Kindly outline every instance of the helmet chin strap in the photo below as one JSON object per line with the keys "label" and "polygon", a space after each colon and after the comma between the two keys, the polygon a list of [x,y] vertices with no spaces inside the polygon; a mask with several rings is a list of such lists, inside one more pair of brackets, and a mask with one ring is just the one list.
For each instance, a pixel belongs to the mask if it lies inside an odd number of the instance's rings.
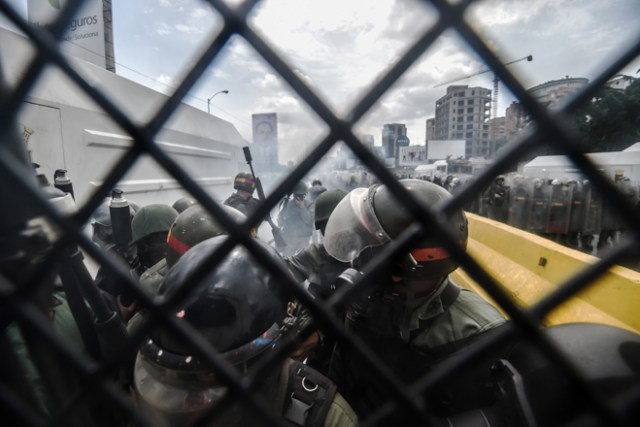
{"label": "helmet chin strap", "polygon": [[409,343],[411,337],[409,329],[409,325],[415,299],[414,293],[408,288],[405,297],[404,312],[399,326],[399,330],[400,336],[402,340],[405,344]]}
{"label": "helmet chin strap", "polygon": [[397,317],[399,321],[397,325],[400,337],[405,344],[409,343],[411,336],[409,328],[412,313],[415,307],[416,300],[426,299],[434,294],[440,286],[445,277],[438,281],[436,285],[429,289],[421,292],[414,292],[409,285],[407,278],[402,278],[396,285],[403,290],[398,293],[395,289],[393,292],[394,298],[388,300],[393,304],[396,304],[396,308],[400,311],[401,315]]}

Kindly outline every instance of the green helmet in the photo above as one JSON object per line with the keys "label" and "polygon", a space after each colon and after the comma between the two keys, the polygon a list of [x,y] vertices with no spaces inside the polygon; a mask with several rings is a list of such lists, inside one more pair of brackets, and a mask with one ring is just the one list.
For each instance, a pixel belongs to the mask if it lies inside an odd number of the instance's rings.
{"label": "green helmet", "polygon": [[308,191],[307,185],[304,182],[300,181],[302,182],[298,182],[294,187],[292,193],[295,195],[303,195],[307,193]]}
{"label": "green helmet", "polygon": [[183,211],[192,206],[198,204],[197,200],[189,196],[185,196],[175,201],[172,207],[179,213],[183,212]]}
{"label": "green helmet", "polygon": [[[324,246],[330,255],[343,262],[351,262],[359,258],[365,249],[382,247],[395,239],[414,222],[414,218],[385,185],[375,185],[369,188],[359,188],[352,191],[339,203],[330,217],[326,227]],[[446,276],[457,268],[459,263],[427,229],[424,237],[414,245],[402,260],[396,260],[393,266],[395,276],[409,278],[434,279]],[[452,196],[448,191],[438,185],[426,181],[411,179],[404,179],[399,182],[418,200],[428,209]],[[468,236],[467,220],[463,211],[459,210],[448,216],[449,231],[454,235],[462,248],[466,248]]]}
{"label": "green helmet", "polygon": [[348,193],[346,190],[340,189],[333,189],[324,192],[318,196],[315,203],[314,220],[316,229],[321,229],[322,224],[326,222],[333,211],[338,204]]}
{"label": "green helmet", "polygon": [[[198,243],[211,237],[229,233],[200,205],[194,205],[179,214],[170,230],[167,238],[168,248],[166,259],[167,264],[171,267],[176,263],[185,252]],[[246,216],[236,209],[229,206],[224,205],[223,208],[236,222],[241,223],[245,221]]]}
{"label": "green helmet", "polygon": [[167,233],[178,215],[177,211],[169,205],[161,204],[151,204],[141,208],[135,214],[131,223],[133,242],[136,242],[152,234],[162,232]]}

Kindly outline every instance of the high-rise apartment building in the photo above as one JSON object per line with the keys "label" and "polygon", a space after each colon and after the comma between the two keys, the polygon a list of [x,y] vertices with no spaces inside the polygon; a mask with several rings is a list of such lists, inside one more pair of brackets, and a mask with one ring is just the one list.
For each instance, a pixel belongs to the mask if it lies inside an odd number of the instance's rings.
{"label": "high-rise apartment building", "polygon": [[386,158],[391,158],[395,159],[395,164],[397,167],[398,151],[398,146],[408,146],[410,142],[407,136],[407,129],[405,124],[394,123],[392,124],[386,124],[383,126],[382,143]]}
{"label": "high-rise apartment building", "polygon": [[435,126],[435,140],[466,140],[465,158],[490,156],[491,150],[488,119],[490,118],[491,102],[491,90],[480,87],[469,87],[465,85],[452,85],[447,88],[446,95],[436,101]]}
{"label": "high-rise apartment building", "polygon": [[426,122],[425,145],[430,140],[436,139],[435,138],[435,120],[434,118],[430,118],[426,120]]}

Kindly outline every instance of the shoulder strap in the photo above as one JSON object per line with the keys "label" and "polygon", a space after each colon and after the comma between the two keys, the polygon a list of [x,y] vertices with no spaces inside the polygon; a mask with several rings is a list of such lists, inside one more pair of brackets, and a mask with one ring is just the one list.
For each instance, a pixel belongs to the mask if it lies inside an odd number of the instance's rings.
{"label": "shoulder strap", "polygon": [[290,425],[310,427],[320,427],[324,425],[325,419],[336,394],[337,388],[335,384],[329,379],[317,371],[301,362],[295,361],[289,367],[289,378],[286,395],[285,407],[283,415]]}
{"label": "shoulder strap", "polygon": [[455,284],[455,283],[448,278],[447,277],[448,283],[445,288],[440,295],[441,302],[445,310],[453,304],[458,297],[460,293],[460,287]]}

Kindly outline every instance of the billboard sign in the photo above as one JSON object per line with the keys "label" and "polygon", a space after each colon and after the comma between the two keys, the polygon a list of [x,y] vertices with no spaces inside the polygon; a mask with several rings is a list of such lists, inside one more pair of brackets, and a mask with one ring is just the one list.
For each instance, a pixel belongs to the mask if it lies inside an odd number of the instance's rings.
{"label": "billboard sign", "polygon": [[252,115],[253,143],[252,150],[255,154],[253,156],[256,161],[272,165],[278,164],[278,140],[277,113],[261,113]]}
{"label": "billboard sign", "polygon": [[[61,45],[65,52],[102,67],[106,68],[105,41],[103,11],[103,0],[87,0],[80,8],[77,14],[69,23]],[[67,0],[28,0],[27,7],[28,21],[35,26],[46,26],[52,23],[57,17],[60,11],[66,4]]]}
{"label": "billboard sign", "polygon": [[465,158],[466,140],[429,140],[427,143],[427,160],[444,160],[450,158],[454,159],[461,158]]}

